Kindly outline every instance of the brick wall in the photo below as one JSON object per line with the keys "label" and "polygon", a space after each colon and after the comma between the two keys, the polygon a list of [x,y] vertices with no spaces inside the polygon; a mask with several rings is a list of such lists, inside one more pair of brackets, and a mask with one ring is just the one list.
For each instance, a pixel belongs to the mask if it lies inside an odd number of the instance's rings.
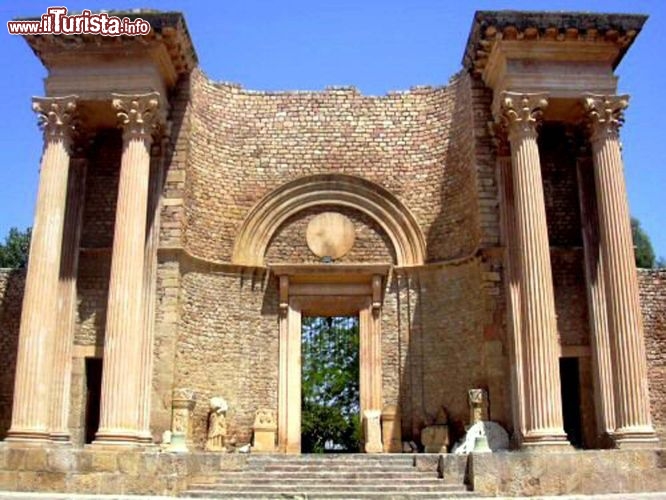
{"label": "brick wall", "polygon": [[563,124],[546,122],[539,131],[539,147],[549,240],[551,246],[558,247],[582,247],[581,223],[578,196],[578,188],[576,168],[576,155],[571,150]]}
{"label": "brick wall", "polygon": [[650,399],[653,423],[662,440],[666,438],[666,270],[650,270],[640,269],[639,274],[640,298],[643,315],[650,395]]}
{"label": "brick wall", "polygon": [[88,164],[85,191],[85,201],[81,239],[81,248],[111,248],[113,239],[113,230],[115,219],[115,211],[119,178],[119,171],[122,148],[122,139],[120,131],[115,129],[101,130],[96,136],[88,156]]}
{"label": "brick wall", "polygon": [[334,172],[356,175],[377,183],[392,192],[412,211],[427,239],[429,261],[466,255],[478,245],[479,239],[471,102],[470,81],[466,74],[455,76],[447,87],[421,88],[380,97],[363,96],[350,88],[313,92],[276,93],[247,91],[236,86],[211,82],[198,71],[192,75],[191,136],[185,192],[186,237],[185,244],[188,251],[200,257],[220,261],[229,261],[234,239],[247,213],[254,204],[279,185],[305,175]]}
{"label": "brick wall", "polygon": [[21,311],[23,293],[25,282],[25,270],[0,269],[0,360],[2,364],[2,370],[0,370],[0,439],[4,439],[11,424],[11,411],[13,395]]}

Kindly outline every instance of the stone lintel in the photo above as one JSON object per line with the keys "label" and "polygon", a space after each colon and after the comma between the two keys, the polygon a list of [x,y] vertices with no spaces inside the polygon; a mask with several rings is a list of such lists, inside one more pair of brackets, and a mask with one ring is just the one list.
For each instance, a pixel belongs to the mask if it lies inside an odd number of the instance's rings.
{"label": "stone lintel", "polygon": [[46,82],[47,95],[63,95],[69,93],[71,88],[79,90],[83,99],[99,99],[109,92],[140,93],[155,91],[167,96],[165,91],[172,88],[181,76],[189,74],[198,61],[183,15],[175,12],[135,11],[126,13],[111,13],[132,19],[140,17],[150,23],[151,31],[147,35],[118,37],[91,35],[32,35],[23,37],[49,72]]}
{"label": "stone lintel", "polygon": [[543,118],[564,121],[579,118],[580,113],[579,98],[585,92],[612,94],[617,92],[617,78],[613,72],[648,18],[642,15],[532,12],[500,11],[496,12],[482,11],[476,13],[463,60],[464,66],[471,72],[481,77],[487,85],[495,91],[493,111],[497,112],[501,106],[499,95],[504,91],[527,93],[548,92],[551,103]]}

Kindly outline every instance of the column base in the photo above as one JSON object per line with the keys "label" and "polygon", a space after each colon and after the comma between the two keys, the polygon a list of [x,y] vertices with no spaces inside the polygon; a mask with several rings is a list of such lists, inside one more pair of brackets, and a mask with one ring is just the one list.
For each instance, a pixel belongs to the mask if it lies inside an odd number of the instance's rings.
{"label": "column base", "polygon": [[63,445],[71,445],[71,437],[69,433],[65,431],[55,432],[50,433],[50,439],[54,444]]}
{"label": "column base", "polygon": [[102,429],[96,433],[95,440],[90,444],[94,447],[103,446],[115,447],[120,446],[138,446],[141,444],[138,436],[136,432],[124,430],[106,430]]}
{"label": "column base", "polygon": [[154,443],[153,439],[152,434],[148,433],[139,433],[137,437],[137,441],[139,444],[146,445],[153,445]]}
{"label": "column base", "polygon": [[545,432],[527,432],[522,436],[521,447],[522,450],[531,451],[565,451],[569,449],[573,449],[566,436],[563,432],[553,431],[549,431]]}
{"label": "column base", "polygon": [[651,426],[642,426],[642,427],[618,429],[613,433],[612,437],[615,447],[621,449],[637,449],[654,448],[658,446],[659,441],[655,432]]}
{"label": "column base", "polygon": [[10,429],[4,442],[30,445],[37,445],[39,446],[51,443],[49,432],[42,429]]}

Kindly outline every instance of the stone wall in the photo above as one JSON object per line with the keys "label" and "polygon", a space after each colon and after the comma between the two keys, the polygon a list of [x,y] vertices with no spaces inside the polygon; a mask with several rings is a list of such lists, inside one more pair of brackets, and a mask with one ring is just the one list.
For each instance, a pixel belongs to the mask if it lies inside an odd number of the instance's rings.
{"label": "stone wall", "polygon": [[414,215],[427,239],[428,259],[434,261],[467,255],[477,247],[480,240],[477,205],[470,79],[465,73],[454,77],[448,86],[439,88],[421,88],[380,97],[363,96],[351,88],[335,88],[320,92],[252,92],[233,85],[211,82],[197,70],[192,76],[191,131],[185,197],[186,232],[185,247],[192,255],[215,261],[229,261],[234,240],[247,213],[263,196],[284,183],[306,175],[335,172],[358,176],[379,184],[395,195]]}
{"label": "stone wall", "polygon": [[656,270],[640,269],[639,274],[640,297],[643,316],[650,394],[651,412],[653,423],[662,441],[662,447],[666,438],[666,269]]}
{"label": "stone wall", "polygon": [[256,410],[262,408],[277,408],[277,374],[278,345],[276,285],[273,280],[267,281],[263,275],[239,275],[201,270],[195,267],[183,271],[181,296],[182,310],[176,340],[174,387],[195,389],[198,401],[193,415],[193,434],[197,445],[203,445],[207,426],[208,400],[214,396],[223,396],[229,404],[228,421],[228,436],[241,444],[250,442],[252,425]]}
{"label": "stone wall", "polygon": [[115,129],[107,129],[99,132],[96,136],[88,155],[88,165],[86,177],[85,200],[80,244],[82,248],[108,248],[112,247],[116,203],[119,179],[119,171],[122,149],[122,139],[120,131]]}
{"label": "stone wall", "polygon": [[0,440],[5,438],[11,424],[11,412],[13,397],[20,322],[23,293],[25,282],[25,270],[0,269],[0,362],[2,362],[2,370],[0,370]]}

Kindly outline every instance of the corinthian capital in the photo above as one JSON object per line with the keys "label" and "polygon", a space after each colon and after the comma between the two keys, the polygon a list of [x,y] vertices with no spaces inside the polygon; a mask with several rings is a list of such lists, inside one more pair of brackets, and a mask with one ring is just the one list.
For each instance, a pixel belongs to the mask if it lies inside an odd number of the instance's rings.
{"label": "corinthian capital", "polygon": [[548,106],[547,94],[543,93],[525,93],[503,92],[501,95],[501,114],[500,119],[502,126],[506,128],[510,140],[516,137],[536,136],[536,127],[539,122],[543,109]]}
{"label": "corinthian capital", "polygon": [[123,130],[124,141],[128,141],[132,139],[144,140],[150,143],[152,139],[152,135],[156,129],[161,123],[162,117],[159,111],[159,93],[153,92],[148,94],[134,95],[113,94],[112,106],[117,112],[119,123]]}
{"label": "corinthian capital", "polygon": [[607,138],[618,138],[619,129],[624,120],[624,110],[628,105],[629,95],[602,95],[588,94],[584,96],[584,105],[587,112],[592,141]]}
{"label": "corinthian capital", "polygon": [[62,141],[68,148],[71,144],[74,127],[73,115],[76,108],[76,102],[77,96],[66,96],[64,97],[33,97],[32,109],[38,114],[39,126],[43,130],[45,143],[51,141]]}

